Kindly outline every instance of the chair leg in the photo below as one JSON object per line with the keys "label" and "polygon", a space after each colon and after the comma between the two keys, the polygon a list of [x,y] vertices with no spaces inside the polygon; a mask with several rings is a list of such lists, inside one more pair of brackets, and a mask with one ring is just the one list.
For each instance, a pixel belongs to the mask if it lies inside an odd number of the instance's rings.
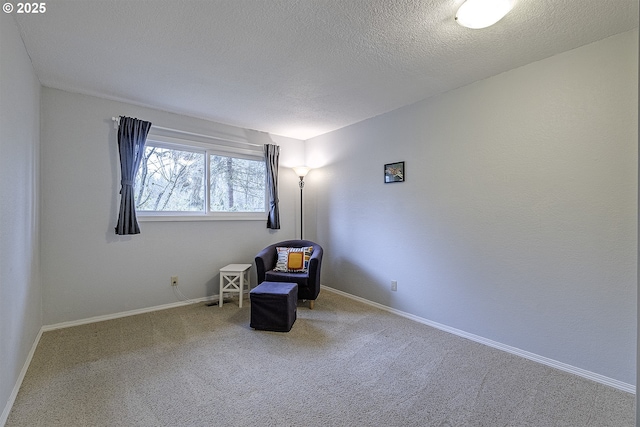
{"label": "chair leg", "polygon": [[314,309],[315,301],[316,300],[310,300],[309,303],[309,307],[312,311]]}

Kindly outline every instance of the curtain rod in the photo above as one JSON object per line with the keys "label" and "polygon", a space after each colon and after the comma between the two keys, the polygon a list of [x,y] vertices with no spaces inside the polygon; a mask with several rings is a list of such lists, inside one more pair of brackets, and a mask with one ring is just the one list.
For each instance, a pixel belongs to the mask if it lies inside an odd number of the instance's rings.
{"label": "curtain rod", "polygon": [[[156,130],[173,132],[181,134],[205,138],[210,139],[243,144],[255,147],[263,148],[263,145],[242,141],[219,137],[203,134],[191,132],[181,130],[158,126],[152,124],[151,128]],[[111,117],[114,122],[114,128],[118,129],[120,118],[118,117]]]}

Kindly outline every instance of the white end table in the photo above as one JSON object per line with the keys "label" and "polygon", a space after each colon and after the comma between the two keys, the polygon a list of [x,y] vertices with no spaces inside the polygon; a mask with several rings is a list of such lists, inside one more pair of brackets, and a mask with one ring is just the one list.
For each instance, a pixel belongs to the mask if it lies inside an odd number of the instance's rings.
{"label": "white end table", "polygon": [[222,307],[223,303],[223,292],[237,292],[239,295],[239,307],[242,308],[243,298],[243,289],[246,282],[248,290],[250,287],[250,280],[249,275],[251,264],[230,264],[220,269],[219,307]]}

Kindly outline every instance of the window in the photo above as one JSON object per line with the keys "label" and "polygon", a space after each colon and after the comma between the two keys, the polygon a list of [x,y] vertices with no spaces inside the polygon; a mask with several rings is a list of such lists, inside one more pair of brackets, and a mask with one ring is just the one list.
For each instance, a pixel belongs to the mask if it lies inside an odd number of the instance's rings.
{"label": "window", "polygon": [[205,153],[165,148],[151,145],[147,145],[136,179],[135,189],[136,193],[136,210],[141,211],[186,212],[203,212],[205,205],[204,191],[205,161]]}
{"label": "window", "polygon": [[136,209],[142,218],[177,216],[220,218],[264,219],[266,210],[266,173],[264,161],[258,154],[235,153],[193,145],[171,144],[148,140],[143,158],[136,177],[135,188]]}
{"label": "window", "polygon": [[264,161],[260,161],[217,155],[210,155],[209,209],[214,212],[265,212],[266,181]]}

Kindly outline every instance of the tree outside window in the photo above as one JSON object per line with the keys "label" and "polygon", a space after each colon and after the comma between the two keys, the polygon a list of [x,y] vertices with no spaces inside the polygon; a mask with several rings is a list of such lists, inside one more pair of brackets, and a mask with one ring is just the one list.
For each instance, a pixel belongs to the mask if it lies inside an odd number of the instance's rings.
{"label": "tree outside window", "polygon": [[[205,150],[197,150],[169,148],[148,143],[136,179],[135,191],[136,209],[142,212],[167,212],[202,213],[265,212],[266,206],[266,181],[264,161],[218,154]],[[209,180],[204,179],[208,174]]]}

